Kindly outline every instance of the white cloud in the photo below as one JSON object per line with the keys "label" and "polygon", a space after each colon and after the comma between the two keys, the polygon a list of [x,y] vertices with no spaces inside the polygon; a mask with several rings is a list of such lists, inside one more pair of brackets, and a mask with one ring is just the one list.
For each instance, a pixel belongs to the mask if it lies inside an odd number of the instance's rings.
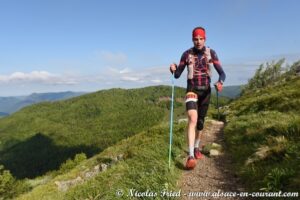
{"label": "white cloud", "polygon": [[108,67],[109,71],[114,74],[124,74],[132,72],[131,71],[131,69],[127,68],[127,67],[123,69],[117,69],[112,67]]}
{"label": "white cloud", "polygon": [[112,85],[112,87],[130,87],[128,86],[135,87],[131,85],[136,83],[136,86],[159,84],[163,84],[164,83],[169,84],[171,75],[169,71],[167,66],[157,66],[159,67],[143,68],[136,69],[125,67],[127,68],[117,68],[109,67],[100,74],[96,75],[91,75],[90,79],[89,77],[89,82],[102,83],[107,85],[108,84]]}
{"label": "white cloud", "polygon": [[135,77],[125,76],[121,78],[121,80],[126,81],[131,81],[136,82],[142,80],[138,77]]}
{"label": "white cloud", "polygon": [[156,83],[162,83],[162,80],[156,79],[155,80],[151,80],[151,82]]}
{"label": "white cloud", "polygon": [[121,74],[131,73],[130,72],[132,71],[128,68],[125,68],[120,71],[118,72]]}
{"label": "white cloud", "polygon": [[169,80],[169,76],[170,74],[167,67],[163,66],[158,66],[160,67],[144,68],[146,69],[133,70],[129,69],[126,74],[126,76],[122,76],[122,80],[125,81],[133,81],[142,82],[147,84],[151,84],[155,83],[155,84],[159,83],[163,83],[163,80]]}
{"label": "white cloud", "polygon": [[96,54],[99,58],[105,62],[110,65],[118,65],[125,64],[127,61],[128,60],[127,55],[121,52],[114,53],[109,51],[99,51],[101,52],[96,52]]}
{"label": "white cloud", "polygon": [[77,82],[74,78],[60,75],[52,74],[46,71],[33,71],[28,73],[20,72],[15,72],[9,75],[0,75],[0,83],[8,83],[6,84],[15,83],[21,84],[30,83],[35,83],[59,85],[70,85],[77,84]]}

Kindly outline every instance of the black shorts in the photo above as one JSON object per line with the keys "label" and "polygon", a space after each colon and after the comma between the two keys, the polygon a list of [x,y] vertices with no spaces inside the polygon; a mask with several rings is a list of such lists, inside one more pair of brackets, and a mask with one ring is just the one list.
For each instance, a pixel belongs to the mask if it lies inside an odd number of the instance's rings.
{"label": "black shorts", "polygon": [[197,130],[202,130],[204,126],[204,124],[205,116],[206,116],[209,105],[211,93],[211,89],[209,86],[208,88],[194,89],[186,93],[186,110],[197,110],[198,115],[197,124]]}

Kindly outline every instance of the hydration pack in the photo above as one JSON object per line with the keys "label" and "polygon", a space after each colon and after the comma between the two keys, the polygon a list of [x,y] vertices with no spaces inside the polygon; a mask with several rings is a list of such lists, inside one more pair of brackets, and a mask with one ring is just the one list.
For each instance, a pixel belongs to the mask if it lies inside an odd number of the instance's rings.
{"label": "hydration pack", "polygon": [[[189,51],[187,60],[188,66],[188,71],[187,78],[189,79],[193,79],[195,73],[197,75],[202,75],[203,73],[196,69],[195,64],[196,66],[197,62],[200,62],[197,55],[194,52],[192,47]],[[212,59],[211,56],[211,50],[209,47],[205,47],[204,58],[206,61],[206,71],[205,75],[211,77],[211,69],[213,65]]]}

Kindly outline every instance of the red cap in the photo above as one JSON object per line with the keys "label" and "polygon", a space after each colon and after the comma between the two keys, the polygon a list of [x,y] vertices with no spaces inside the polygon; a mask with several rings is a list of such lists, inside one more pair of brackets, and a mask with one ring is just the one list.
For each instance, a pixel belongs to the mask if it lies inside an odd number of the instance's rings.
{"label": "red cap", "polygon": [[205,30],[198,28],[199,29],[195,29],[193,32],[193,36],[192,34],[193,38],[194,38],[198,36],[200,36],[204,38],[205,39],[206,39]]}

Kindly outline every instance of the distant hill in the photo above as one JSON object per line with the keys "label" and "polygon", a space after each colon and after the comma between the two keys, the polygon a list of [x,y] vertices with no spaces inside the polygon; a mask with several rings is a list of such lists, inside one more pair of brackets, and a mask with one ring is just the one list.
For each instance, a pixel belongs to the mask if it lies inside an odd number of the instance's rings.
{"label": "distant hill", "polygon": [[242,85],[238,85],[234,86],[226,86],[224,87],[222,93],[221,91],[220,96],[227,97],[233,99],[234,99],[240,96],[242,88]]}
{"label": "distant hill", "polygon": [[[117,142],[121,139],[129,137],[166,119],[169,113],[170,101],[161,101],[161,97],[166,97],[171,95],[171,88],[167,86],[158,86],[139,89],[111,89],[83,95],[63,101],[51,102],[43,102],[29,106],[7,117],[0,119],[0,164],[4,164],[17,178],[34,177],[43,174],[50,170],[56,169],[62,162],[78,153],[83,152],[90,156],[101,151]],[[176,88],[176,97],[180,98],[184,96],[184,89]],[[31,99],[47,99],[47,95],[42,96],[36,95],[31,95]],[[175,102],[175,107],[184,105],[180,102]],[[180,110],[184,111],[184,107]]]}
{"label": "distant hill", "polygon": [[15,112],[26,106],[45,101],[53,101],[62,100],[78,96],[79,96],[85,93],[81,92],[73,92],[67,91],[67,92],[47,93],[34,93],[28,96],[5,97],[0,97],[0,116],[7,116],[7,115]]}
{"label": "distant hill", "polygon": [[4,112],[0,112],[0,117],[8,116],[9,114]]}

